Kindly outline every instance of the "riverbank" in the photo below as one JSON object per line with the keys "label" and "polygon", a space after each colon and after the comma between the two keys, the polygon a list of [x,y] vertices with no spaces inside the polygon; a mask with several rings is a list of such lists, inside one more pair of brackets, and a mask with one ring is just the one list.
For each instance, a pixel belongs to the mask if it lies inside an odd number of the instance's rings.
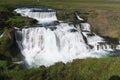
{"label": "riverbank", "polygon": [[[81,60],[83,59],[79,60],[81,59],[74,60],[74,61],[70,63],[64,64],[60,62],[55,64],[55,65],[48,67],[40,66],[42,67],[38,68],[34,69],[35,68],[28,70],[23,70],[18,68],[20,67],[17,67],[11,70],[7,69],[3,70],[0,71],[0,79],[3,80],[113,80],[117,78],[119,78],[116,80],[119,80],[120,78],[120,58],[118,57],[112,57],[110,58],[93,59],[89,59]],[[8,67],[10,66],[5,66]],[[111,79],[112,78],[114,79]]]}

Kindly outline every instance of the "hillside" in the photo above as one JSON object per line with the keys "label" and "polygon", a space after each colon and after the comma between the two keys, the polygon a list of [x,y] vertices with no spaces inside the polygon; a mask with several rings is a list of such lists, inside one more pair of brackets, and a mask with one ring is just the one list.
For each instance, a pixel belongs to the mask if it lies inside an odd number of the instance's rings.
{"label": "hillside", "polygon": [[76,60],[75,60],[71,63],[72,62],[65,64],[64,64],[60,62],[61,63],[56,63],[55,65],[48,67],[41,66],[41,67],[36,69],[24,70],[18,68],[20,67],[17,67],[11,70],[12,69],[9,69],[7,65],[5,66],[4,64],[5,69],[1,70],[0,75],[0,80],[119,80],[120,78],[120,58],[118,57],[115,58],[108,58],[94,59],[78,60],[80,59]]}

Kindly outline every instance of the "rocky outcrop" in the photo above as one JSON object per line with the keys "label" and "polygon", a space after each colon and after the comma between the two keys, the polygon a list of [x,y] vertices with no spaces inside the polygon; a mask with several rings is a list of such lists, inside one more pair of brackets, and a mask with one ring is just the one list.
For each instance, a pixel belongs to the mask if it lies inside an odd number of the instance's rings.
{"label": "rocky outcrop", "polygon": [[19,60],[24,57],[22,56],[18,47],[15,40],[14,29],[9,29],[4,32],[4,36],[0,39],[0,59],[5,60],[12,61],[16,60],[14,61]]}

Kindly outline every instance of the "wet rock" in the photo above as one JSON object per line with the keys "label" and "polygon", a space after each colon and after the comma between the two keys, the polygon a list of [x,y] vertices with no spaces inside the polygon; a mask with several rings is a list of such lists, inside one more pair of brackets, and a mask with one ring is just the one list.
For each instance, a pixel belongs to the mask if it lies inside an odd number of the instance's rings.
{"label": "wet rock", "polygon": [[70,29],[70,32],[77,32],[77,30],[75,29]]}
{"label": "wet rock", "polygon": [[51,27],[49,28],[53,31],[57,29],[57,27]]}

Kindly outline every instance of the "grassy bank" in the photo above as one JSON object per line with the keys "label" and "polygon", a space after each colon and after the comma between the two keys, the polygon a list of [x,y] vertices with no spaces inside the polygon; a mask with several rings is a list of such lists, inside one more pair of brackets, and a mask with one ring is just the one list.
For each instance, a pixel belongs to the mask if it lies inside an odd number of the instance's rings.
{"label": "grassy bank", "polygon": [[94,59],[77,60],[75,60],[71,63],[64,64],[62,63],[61,62],[49,67],[47,67],[41,66],[40,68],[27,70],[22,70],[18,68],[18,67],[11,70],[9,70],[7,69],[0,72],[0,79],[3,80],[116,80],[114,79],[109,79],[111,78],[118,77],[119,79],[118,78],[117,80],[118,80],[120,79],[119,76],[120,76],[120,58],[118,57],[114,58],[110,58]]}

